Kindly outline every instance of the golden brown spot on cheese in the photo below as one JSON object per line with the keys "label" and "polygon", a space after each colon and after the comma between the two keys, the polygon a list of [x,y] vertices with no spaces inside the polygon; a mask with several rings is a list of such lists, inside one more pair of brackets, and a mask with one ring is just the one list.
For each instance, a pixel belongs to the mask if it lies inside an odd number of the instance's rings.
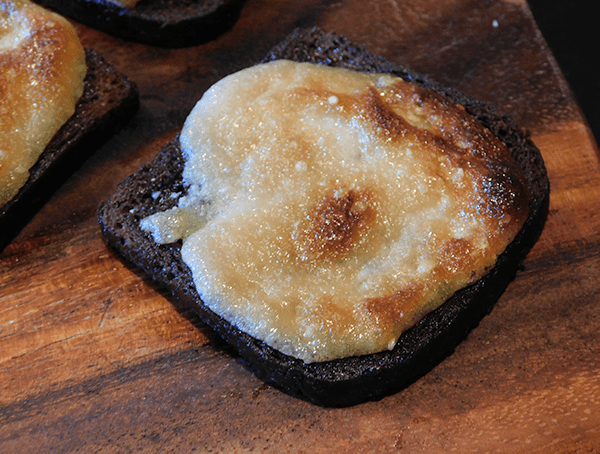
{"label": "golden brown spot on cheese", "polygon": [[458,168],[468,168],[482,176],[477,180],[478,192],[485,193],[488,200],[486,209],[481,216],[497,216],[499,212],[508,221],[518,226],[527,216],[529,198],[520,167],[509,157],[510,153],[503,143],[479,122],[474,122],[463,106],[452,104],[440,95],[413,84],[399,83],[390,87],[388,91],[380,92],[372,88],[366,91],[360,101],[355,104],[356,110],[369,119],[374,131],[383,131],[390,139],[402,145],[416,143],[427,144],[426,152],[438,152],[448,157],[452,165]]}
{"label": "golden brown spot on cheese", "polygon": [[421,300],[421,295],[424,288],[424,284],[415,284],[397,290],[391,294],[367,299],[365,305],[365,309],[376,317],[381,325],[393,330],[393,327],[397,325],[399,320],[403,320],[407,321],[415,318],[415,310],[419,306],[414,304]]}
{"label": "golden brown spot on cheese", "polygon": [[391,139],[396,141],[404,139],[408,133],[413,141],[418,141],[421,135],[420,128],[412,126],[405,118],[397,113],[390,105],[385,103],[375,89],[370,88],[363,96],[355,107],[372,123],[373,130],[382,132]]}
{"label": "golden brown spot on cheese", "polygon": [[[438,262],[434,270],[435,279],[441,282],[445,282],[450,281],[458,275],[466,270],[465,278],[470,282],[474,276],[471,271],[477,269],[478,259],[471,241],[464,239],[452,239],[443,243],[439,249]],[[482,270],[482,273],[487,270]]]}
{"label": "golden brown spot on cheese", "polygon": [[355,322],[355,318],[351,310],[337,303],[330,297],[322,297],[310,310],[308,316],[316,319],[319,326],[319,330],[323,332],[328,332],[335,336],[335,333],[341,331],[347,331],[351,330]]}
{"label": "golden brown spot on cheese", "polygon": [[335,260],[353,249],[358,243],[376,217],[376,210],[372,195],[368,191],[347,190],[339,188],[323,198],[310,215],[311,224],[310,229],[306,232],[310,239],[310,250],[316,258],[323,260]]}

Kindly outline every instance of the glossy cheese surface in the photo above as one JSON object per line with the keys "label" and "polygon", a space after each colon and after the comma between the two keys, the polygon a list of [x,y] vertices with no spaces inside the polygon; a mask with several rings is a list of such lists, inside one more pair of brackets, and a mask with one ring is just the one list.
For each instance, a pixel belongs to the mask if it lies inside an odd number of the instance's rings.
{"label": "glossy cheese surface", "polygon": [[198,294],[209,308],[242,330],[286,354],[310,362],[366,354],[393,348],[402,333],[458,290],[483,276],[520,229],[529,211],[521,173],[503,144],[462,109],[429,91],[388,75],[368,74],[308,64],[279,61],[253,67],[227,77],[210,89],[200,100],[185,123],[180,139],[186,160],[184,175],[190,190],[175,209],[144,219],[141,226],[163,244],[183,239],[182,257],[192,271]]}
{"label": "glossy cheese surface", "polygon": [[72,26],[63,18],[25,0],[4,1],[0,2],[0,207],[13,198],[29,177],[29,170],[54,135],[75,111],[75,106],[83,91],[83,81],[86,71],[84,51]]}

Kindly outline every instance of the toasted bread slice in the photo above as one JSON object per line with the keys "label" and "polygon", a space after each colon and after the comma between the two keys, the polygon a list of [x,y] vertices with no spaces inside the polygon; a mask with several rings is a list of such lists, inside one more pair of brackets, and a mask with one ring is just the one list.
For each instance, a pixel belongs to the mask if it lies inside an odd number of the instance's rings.
{"label": "toasted bread slice", "polygon": [[28,180],[15,197],[0,208],[0,252],[10,242],[48,199],[54,190],[98,148],[133,116],[139,105],[138,91],[136,85],[115,69],[97,52],[91,49],[85,49],[87,69],[83,93],[76,106],[75,112],[72,116],[55,135],[32,168]]}
{"label": "toasted bread slice", "polygon": [[238,352],[241,362],[262,380],[290,394],[324,406],[346,406],[377,399],[406,387],[434,367],[455,348],[491,309],[515,275],[521,262],[540,234],[547,214],[549,199],[549,184],[545,167],[540,152],[510,118],[497,114],[493,108],[456,91],[442,86],[409,70],[375,56],[348,41],[343,36],[315,29],[297,31],[270,52],[265,61],[285,59],[318,63],[370,72],[390,73],[431,89],[464,106],[466,110],[505,143],[524,174],[530,197],[529,216],[518,235],[499,258],[494,268],[480,280],[456,293],[440,307],[427,315],[402,335],[393,350],[322,362],[307,363],[283,354],[236,328],[207,308],[200,299],[193,283],[191,272],[182,261],[179,244],[158,245],[147,232],[140,230],[139,220],[149,215],[173,207],[178,200],[170,195],[185,191],[182,175],[184,160],[177,140],[167,144],[155,159],[119,185],[115,195],[99,207],[99,221],[107,242],[128,260],[140,267],[154,280],[171,291],[175,297],[190,307]]}
{"label": "toasted bread slice", "polygon": [[74,0],[66,2],[59,0],[35,0],[38,4],[54,10],[60,14],[123,39],[162,47],[175,48],[200,44],[212,40],[232,27],[238,19],[245,0],[142,0],[131,9],[106,0]]}

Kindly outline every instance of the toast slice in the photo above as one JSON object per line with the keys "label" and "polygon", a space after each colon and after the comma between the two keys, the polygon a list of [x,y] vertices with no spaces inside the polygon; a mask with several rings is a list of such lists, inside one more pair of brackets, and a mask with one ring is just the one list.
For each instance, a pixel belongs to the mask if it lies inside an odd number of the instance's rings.
{"label": "toast slice", "polygon": [[264,62],[282,58],[297,61],[305,61],[371,72],[391,73],[407,80],[427,87],[460,104],[505,143],[523,171],[530,194],[530,213],[521,231],[497,261],[495,267],[480,280],[456,293],[435,311],[431,312],[401,336],[394,349],[378,353],[309,364],[281,353],[238,329],[219,317],[202,304],[194,286],[191,273],[181,259],[180,244],[158,245],[149,234],[140,230],[139,221],[149,215],[173,207],[177,200],[170,195],[185,191],[182,175],[184,160],[177,140],[167,144],[155,159],[119,185],[115,195],[99,207],[99,221],[107,242],[127,259],[145,271],[152,279],[172,292],[173,296],[189,307],[234,348],[244,366],[265,382],[292,395],[323,406],[347,406],[381,398],[404,388],[429,371],[454,349],[492,308],[516,273],[522,261],[540,234],[548,211],[549,185],[545,166],[539,151],[510,118],[497,114],[493,108],[456,91],[442,86],[405,68],[384,60],[353,44],[340,35],[314,29],[296,31],[268,54]]}
{"label": "toast slice", "polygon": [[123,39],[162,47],[175,48],[199,44],[212,40],[232,27],[238,19],[245,0],[143,0],[131,9],[106,0],[72,0],[67,2],[60,0],[34,0],[39,4],[72,19]]}
{"label": "toast slice", "polygon": [[30,177],[14,198],[0,208],[0,252],[13,239],[48,199],[53,192],[97,149],[129,120],[137,110],[139,103],[138,91],[136,85],[115,69],[97,52],[91,49],[85,49],[87,70],[83,93],[76,106],[75,112],[56,134],[30,170]]}

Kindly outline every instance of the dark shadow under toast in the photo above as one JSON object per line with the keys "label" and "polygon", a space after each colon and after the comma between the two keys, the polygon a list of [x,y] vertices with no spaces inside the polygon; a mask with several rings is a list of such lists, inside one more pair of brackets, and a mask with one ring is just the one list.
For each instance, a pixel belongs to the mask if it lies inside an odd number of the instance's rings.
{"label": "dark shadow under toast", "polygon": [[175,298],[189,307],[233,347],[244,366],[267,383],[289,394],[323,406],[347,406],[381,398],[404,388],[429,371],[451,352],[492,308],[516,273],[527,253],[541,233],[548,209],[549,197],[549,183],[541,154],[528,137],[506,116],[497,114],[492,107],[371,54],[338,35],[314,30],[298,30],[270,52],[265,61],[284,58],[296,61],[307,61],[364,71],[390,73],[429,88],[464,106],[466,110],[505,143],[524,173],[530,195],[530,214],[519,234],[499,258],[494,268],[476,283],[457,292],[438,309],[428,314],[412,328],[402,335],[393,350],[367,355],[309,364],[283,354],[232,326],[204,306],[195,289],[190,271],[181,259],[180,244],[160,245],[139,228],[139,220],[154,213],[168,209],[177,203],[171,194],[185,190],[182,178],[184,162],[177,140],[167,144],[155,159],[119,185],[115,195],[99,207],[99,221],[107,242],[128,260],[140,267],[154,280],[172,292]]}

